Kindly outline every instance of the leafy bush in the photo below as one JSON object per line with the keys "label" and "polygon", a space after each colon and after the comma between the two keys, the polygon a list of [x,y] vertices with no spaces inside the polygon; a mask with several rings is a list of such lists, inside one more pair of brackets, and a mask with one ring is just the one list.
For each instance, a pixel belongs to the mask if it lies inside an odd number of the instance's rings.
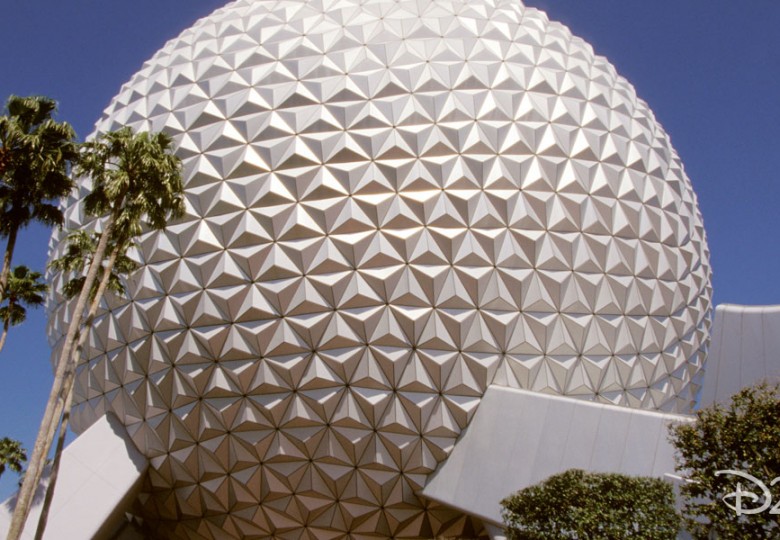
{"label": "leafy bush", "polygon": [[575,468],[553,476],[541,483],[524,489],[502,501],[504,519],[508,538],[516,540],[612,540],[641,538],[645,540],[674,540],[679,532],[680,519],[674,508],[674,495],[672,485],[658,478],[634,477],[620,474],[590,473]]}
{"label": "leafy bush", "polygon": [[[773,487],[770,482],[780,476],[780,388],[763,383],[743,390],[733,396],[728,406],[718,404],[698,411],[695,423],[672,426],[671,441],[678,451],[678,469],[688,481],[681,489],[684,505],[683,512],[686,528],[696,539],[708,539],[713,532],[719,539],[780,539],[780,515],[771,513],[771,506],[780,503],[780,480]],[[766,509],[758,513],[739,515],[722,500],[725,495],[730,505],[736,506],[737,502],[733,495],[739,486],[743,493],[738,504],[744,509],[759,508],[766,504]],[[726,469],[746,473],[763,482],[772,495],[766,497],[763,489],[751,481],[728,474],[715,474]],[[753,500],[744,492],[751,492],[757,496],[757,500]],[[767,505],[767,498],[774,501]]]}

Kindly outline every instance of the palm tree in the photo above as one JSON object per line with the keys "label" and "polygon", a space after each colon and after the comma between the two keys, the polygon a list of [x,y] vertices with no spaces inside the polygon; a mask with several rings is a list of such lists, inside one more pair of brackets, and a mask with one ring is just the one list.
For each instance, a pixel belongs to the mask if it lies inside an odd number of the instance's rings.
{"label": "palm tree", "polygon": [[[92,191],[84,199],[85,212],[101,220],[102,229],[73,311],[74,315],[70,322],[56,366],[55,378],[24,481],[20,489],[7,540],[18,540],[27,517],[35,488],[40,481],[44,465],[60,419],[69,400],[82,341],[81,330],[91,325],[103,294],[108,286],[113,268],[120,255],[124,254],[134,236],[140,234],[144,220],[151,229],[163,229],[170,218],[182,216],[185,210],[180,160],[171,153],[172,139],[164,133],[135,133],[128,127],[108,133],[84,145],[77,173],[92,178]],[[83,314],[99,272],[100,280],[88,313]]]}
{"label": "palm tree", "polygon": [[22,473],[23,465],[27,458],[26,453],[20,442],[4,436],[0,441],[0,477],[5,472],[6,468],[17,473]]}
{"label": "palm tree", "polygon": [[78,148],[74,141],[76,133],[68,123],[53,121],[52,116],[56,110],[56,102],[49,98],[37,96],[25,97],[11,96],[6,103],[7,114],[0,117],[0,236],[8,238],[0,277],[0,293],[5,290],[10,274],[12,258],[19,230],[33,221],[38,221],[50,226],[61,225],[63,221],[62,211],[58,207],[59,199],[69,194],[73,184],[68,174],[70,166],[78,157]]}
{"label": "palm tree", "polygon": [[4,346],[10,326],[21,324],[26,318],[26,306],[36,307],[44,304],[44,296],[48,291],[48,285],[43,282],[41,273],[32,271],[27,267],[21,265],[14,268],[9,277],[2,299],[8,303],[0,308],[0,319],[3,323],[3,329],[0,338],[0,351]]}
{"label": "palm tree", "polygon": [[[100,233],[89,233],[83,230],[76,230],[68,235],[67,239],[68,243],[64,255],[49,264],[49,269],[74,275],[62,286],[62,294],[69,300],[78,296],[83,288],[85,281],[84,270],[89,267],[100,239]],[[120,275],[128,275],[138,268],[137,263],[120,250],[117,259],[108,275],[107,291],[120,295],[126,292]],[[96,281],[93,286],[89,297],[91,301],[96,297],[99,285]],[[113,252],[115,246],[109,244],[107,249],[109,253]],[[105,261],[102,266],[105,268]],[[131,242],[128,247],[132,246]]]}
{"label": "palm tree", "polygon": [[[64,255],[48,264],[50,269],[73,275],[73,277],[63,285],[63,293],[67,299],[72,299],[82,292],[85,281],[84,270],[90,266],[101,234],[78,230],[68,235],[68,244]],[[119,275],[127,276],[139,267],[123,250],[118,250],[118,255],[112,269],[103,266],[100,283],[95,282],[90,293],[90,308],[87,316],[91,322],[101,302],[98,293],[102,289],[118,295],[124,295],[126,289]],[[53,461],[50,468],[49,482],[44,498],[35,539],[39,540],[43,538],[56,483],[69,422],[72,394],[71,390],[64,406]],[[87,332],[82,332],[79,337],[77,347],[72,356],[72,363],[74,367],[81,355],[82,348],[86,340]],[[109,242],[108,252],[113,253],[116,249]]]}

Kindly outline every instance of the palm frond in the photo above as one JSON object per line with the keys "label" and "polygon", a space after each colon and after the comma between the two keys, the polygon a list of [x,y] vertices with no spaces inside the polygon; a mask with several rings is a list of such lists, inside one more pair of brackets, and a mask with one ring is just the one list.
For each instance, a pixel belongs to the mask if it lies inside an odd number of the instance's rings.
{"label": "palm frond", "polygon": [[162,132],[152,134],[147,132],[135,133],[128,127],[104,134],[84,146],[84,154],[77,171],[92,178],[93,188],[84,201],[85,209],[89,214],[98,216],[108,214],[113,216],[118,237],[128,239],[141,233],[143,221],[152,229],[160,229],[166,226],[169,220],[181,217],[185,211],[180,160],[171,153],[173,142],[170,136]]}
{"label": "palm frond", "polygon": [[[100,233],[79,230],[70,233],[67,237],[68,244],[63,255],[49,263],[49,269],[73,276],[63,284],[62,293],[67,299],[71,299],[79,295],[85,283],[85,274],[90,265],[100,239]],[[127,250],[135,244],[126,241],[119,249],[119,253],[110,274],[108,286],[108,290],[118,295],[124,295],[125,289],[122,280],[122,276],[126,276],[136,270],[138,266],[127,254]],[[90,299],[94,298],[100,282],[95,282],[90,293]],[[109,253],[116,248],[116,240],[110,240],[108,246]]]}
{"label": "palm frond", "polygon": [[72,188],[72,182],[69,176],[70,167],[78,157],[78,148],[75,142],[75,132],[69,124],[55,121],[52,117],[56,110],[56,101],[39,96],[22,97],[11,96],[6,105],[7,114],[0,118],[0,182],[3,188],[0,192],[0,235],[5,236],[35,220],[39,220],[48,225],[60,225],[63,216],[57,207],[58,200],[68,194]]}
{"label": "palm frond", "polygon": [[6,288],[3,292],[2,299],[3,304],[0,308],[0,320],[15,325],[21,324],[26,319],[26,307],[37,307],[43,305],[49,287],[43,280],[43,276],[40,272],[31,271],[28,267],[21,265],[12,269]]}
{"label": "palm frond", "polygon": [[16,473],[21,473],[27,460],[27,455],[25,450],[19,441],[5,437],[0,440],[0,476],[7,468]]}

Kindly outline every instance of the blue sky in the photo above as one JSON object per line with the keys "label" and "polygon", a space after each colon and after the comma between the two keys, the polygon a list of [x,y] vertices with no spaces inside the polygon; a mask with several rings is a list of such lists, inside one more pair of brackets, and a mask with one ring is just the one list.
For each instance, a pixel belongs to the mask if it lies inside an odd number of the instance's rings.
{"label": "blue sky", "polygon": [[[697,192],[711,249],[716,303],[780,304],[780,211],[780,48],[776,33],[780,25],[780,1],[757,0],[747,3],[718,0],[628,0],[527,0],[526,5],[539,7],[593,45],[596,52],[607,57],[635,87],[670,135]],[[123,83],[168,40],[224,3],[220,0],[100,2],[93,0],[13,2],[0,19],[5,53],[0,56],[0,101],[11,95],[45,94],[60,101],[60,118],[71,122],[83,139]],[[0,437],[12,436],[31,448],[50,385],[49,349],[45,337],[45,313],[33,312],[24,325],[14,329],[0,357]],[[33,226],[23,232],[13,263],[44,268],[49,231]],[[17,478],[8,472],[0,482],[0,501],[12,492]]]}

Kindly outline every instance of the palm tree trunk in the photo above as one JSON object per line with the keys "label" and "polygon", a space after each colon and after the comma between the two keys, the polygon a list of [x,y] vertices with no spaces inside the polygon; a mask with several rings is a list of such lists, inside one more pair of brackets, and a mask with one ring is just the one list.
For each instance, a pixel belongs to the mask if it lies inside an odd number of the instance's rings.
{"label": "palm tree trunk", "polygon": [[63,392],[67,373],[70,368],[75,372],[75,366],[71,367],[71,356],[76,344],[84,310],[91,290],[102,264],[107,248],[109,239],[113,232],[115,220],[115,216],[111,214],[101,235],[86,276],[83,288],[77,300],[60,355],[57,362],[55,376],[43,418],[24,479],[20,489],[6,540],[19,540],[29,513],[34,493],[40,481],[57,426],[56,419],[61,417],[68,395]]}
{"label": "palm tree trunk", "polygon": [[68,397],[60,425],[57,443],[49,478],[49,484],[46,491],[35,537],[35,540],[42,540],[46,525],[50,508],[54,493],[54,486],[56,483],[63,449],[68,427],[72,398],[72,391]]}
{"label": "palm tree trunk", "polygon": [[0,350],[1,352],[3,348],[6,341],[9,329],[10,323],[10,315],[9,313],[9,317],[4,321],[2,334],[0,337]]}
{"label": "palm tree trunk", "polygon": [[18,231],[18,228],[14,228],[9,231],[2,269],[0,272],[0,298],[4,293],[9,279],[11,268],[11,262],[12,258]]}
{"label": "palm tree trunk", "polygon": [[48,485],[39,520],[35,540],[41,540],[45,529],[57,479],[60,462],[68,427],[77,364],[88,337],[88,329],[93,321],[110,280],[113,267],[121,250],[122,246],[116,245],[113,250],[103,270],[103,274],[94,298],[91,303],[89,311],[84,321],[84,329],[80,334],[75,348],[72,352],[70,360],[71,369],[67,373],[63,385],[62,393],[67,397],[60,424],[58,439]]}

